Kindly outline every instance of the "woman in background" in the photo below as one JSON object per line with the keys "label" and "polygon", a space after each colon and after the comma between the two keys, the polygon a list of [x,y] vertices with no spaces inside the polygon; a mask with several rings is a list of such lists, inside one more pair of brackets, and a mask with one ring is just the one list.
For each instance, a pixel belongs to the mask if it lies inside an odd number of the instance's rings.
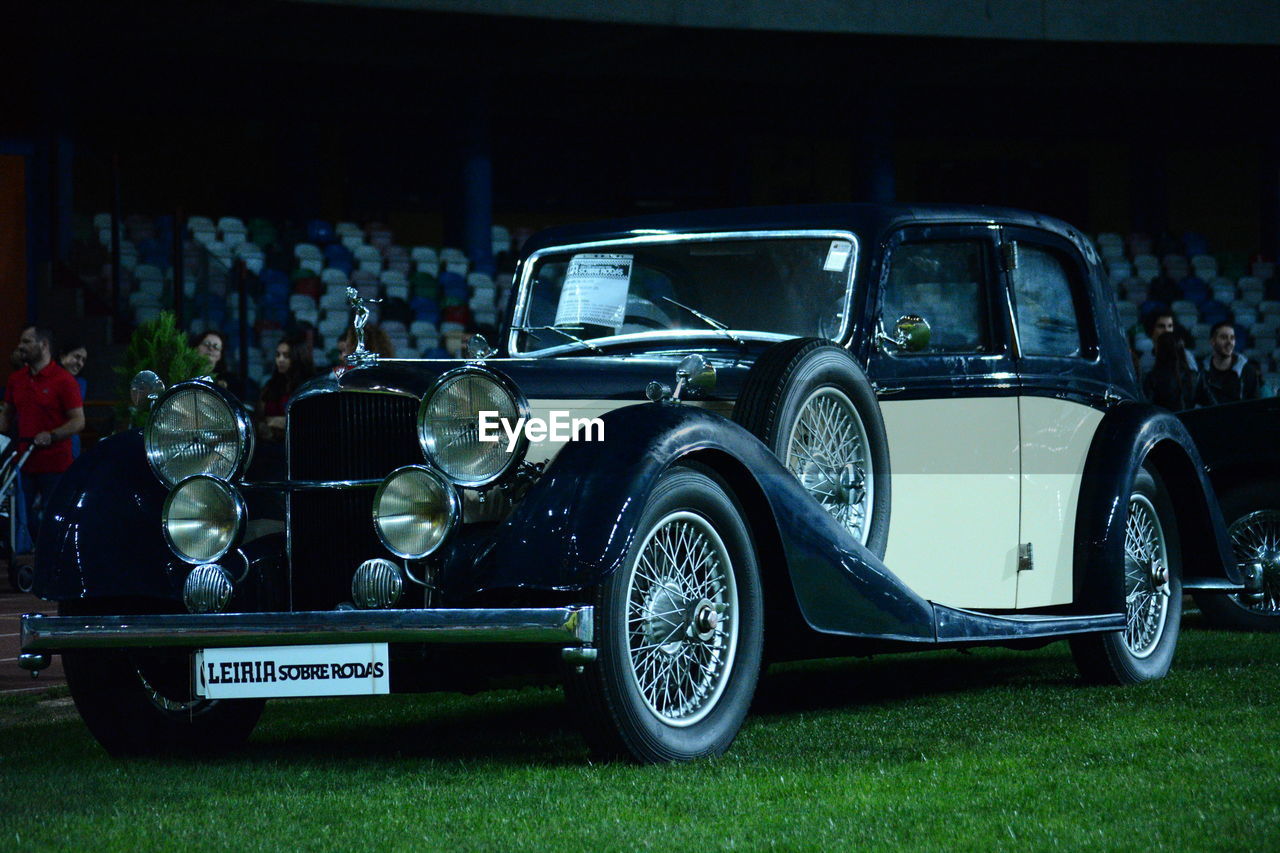
{"label": "woman in background", "polygon": [[[364,329],[365,349],[370,352],[385,358],[395,358],[395,348],[388,334],[378,324],[370,323]],[[332,371],[334,376],[339,376],[350,366],[347,361],[347,357],[356,350],[356,333],[353,325],[349,325],[337,342],[338,359]]]}
{"label": "woman in background", "polygon": [[255,415],[259,439],[268,442],[282,442],[284,437],[286,404],[297,388],[313,376],[313,368],[310,348],[303,342],[291,339],[283,339],[277,344],[275,358],[275,369],[263,387]]}
{"label": "woman in background", "polygon": [[[73,340],[64,346],[59,357],[59,364],[74,377],[80,389],[82,402],[87,400],[87,382],[80,374],[87,360],[87,347]],[[70,437],[73,458],[79,458],[81,447],[80,434],[76,433]]]}
{"label": "woman in background", "polygon": [[225,336],[219,331],[215,329],[210,329],[200,334],[192,335],[190,344],[210,362],[210,374],[218,386],[228,388],[227,363],[225,358],[226,344]]}
{"label": "woman in background", "polygon": [[1156,339],[1154,348],[1155,364],[1143,381],[1143,389],[1149,401],[1172,411],[1178,411],[1191,407],[1194,398],[1195,384],[1193,373],[1186,363],[1185,346],[1178,334],[1162,334]]}

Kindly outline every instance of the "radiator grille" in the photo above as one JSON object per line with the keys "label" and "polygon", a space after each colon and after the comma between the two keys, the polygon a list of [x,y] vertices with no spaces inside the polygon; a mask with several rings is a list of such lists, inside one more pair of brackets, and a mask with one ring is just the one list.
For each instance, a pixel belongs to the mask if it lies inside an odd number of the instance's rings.
{"label": "radiator grille", "polygon": [[[422,462],[416,427],[417,399],[397,395],[370,393],[342,392],[312,396],[298,401],[290,408],[289,435],[289,461],[292,480],[357,480],[383,477],[399,466]],[[392,557],[380,544],[372,527],[371,512],[375,488],[293,492],[291,512],[291,606],[296,610],[328,610],[351,598],[350,582],[357,565],[373,556]]]}

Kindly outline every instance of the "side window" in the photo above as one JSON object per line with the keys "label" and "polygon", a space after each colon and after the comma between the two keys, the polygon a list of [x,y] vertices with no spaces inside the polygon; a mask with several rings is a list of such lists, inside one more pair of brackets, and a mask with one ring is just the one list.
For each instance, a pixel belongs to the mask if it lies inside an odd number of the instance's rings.
{"label": "side window", "polygon": [[1037,245],[1019,242],[1017,246],[1018,263],[1011,276],[1014,293],[1018,333],[1022,354],[1030,356],[1077,357],[1082,354],[1080,331],[1067,265],[1059,254]]}
{"label": "side window", "polygon": [[882,297],[881,317],[886,328],[890,330],[902,315],[918,315],[927,320],[932,328],[931,343],[927,353],[980,353],[992,351],[983,282],[987,279],[987,255],[984,242],[976,240],[905,243],[894,249]]}

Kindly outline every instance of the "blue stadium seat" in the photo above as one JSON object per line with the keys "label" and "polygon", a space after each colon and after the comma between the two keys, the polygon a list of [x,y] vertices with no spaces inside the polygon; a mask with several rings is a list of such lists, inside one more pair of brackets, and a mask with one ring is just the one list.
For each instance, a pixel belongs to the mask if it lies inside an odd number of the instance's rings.
{"label": "blue stadium seat", "polygon": [[318,245],[322,245],[334,242],[335,238],[335,233],[332,224],[323,220],[316,219],[308,222],[306,228],[307,243],[308,242]]}

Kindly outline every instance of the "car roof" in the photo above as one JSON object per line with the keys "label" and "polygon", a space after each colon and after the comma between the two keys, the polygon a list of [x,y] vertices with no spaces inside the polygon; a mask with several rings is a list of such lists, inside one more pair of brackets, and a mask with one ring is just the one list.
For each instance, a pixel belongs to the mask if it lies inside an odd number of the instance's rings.
{"label": "car roof", "polygon": [[1003,224],[1039,228],[1059,234],[1083,248],[1091,245],[1078,229],[1054,217],[1018,209],[988,206],[945,204],[889,205],[862,203],[776,206],[654,214],[628,218],[548,228],[533,235],[522,248],[522,257],[548,247],[613,240],[658,232],[679,234],[727,231],[816,229],[821,230],[849,230],[865,239],[872,239],[893,228],[911,224]]}

